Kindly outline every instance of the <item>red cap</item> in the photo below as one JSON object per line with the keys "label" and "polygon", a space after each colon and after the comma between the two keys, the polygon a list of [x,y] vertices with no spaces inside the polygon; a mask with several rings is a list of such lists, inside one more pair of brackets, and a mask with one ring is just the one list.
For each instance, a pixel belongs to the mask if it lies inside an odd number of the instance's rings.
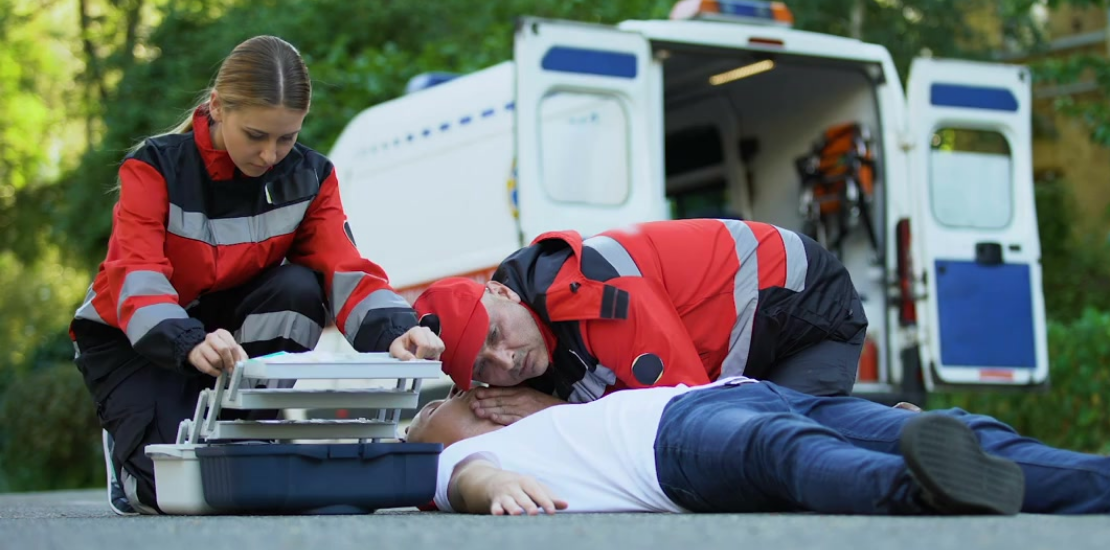
{"label": "red cap", "polygon": [[462,390],[470,389],[476,359],[488,335],[490,322],[488,313],[481,302],[485,287],[473,280],[459,277],[451,277],[433,283],[417,298],[413,306],[420,318],[433,313],[439,320],[439,335],[446,347],[441,357],[443,372],[449,375],[455,384]]}

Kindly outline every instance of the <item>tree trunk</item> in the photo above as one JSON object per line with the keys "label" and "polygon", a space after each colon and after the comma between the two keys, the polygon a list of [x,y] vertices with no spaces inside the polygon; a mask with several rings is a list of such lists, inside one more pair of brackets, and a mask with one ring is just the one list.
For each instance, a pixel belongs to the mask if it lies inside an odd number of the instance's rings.
{"label": "tree trunk", "polygon": [[853,0],[849,15],[849,34],[851,38],[862,39],[862,34],[865,11],[865,0]]}
{"label": "tree trunk", "polygon": [[88,13],[88,0],[79,0],[79,7],[80,37],[85,55],[86,68],[84,72],[86,99],[86,107],[89,111],[86,116],[86,143],[93,144],[95,119],[92,110],[98,99],[97,94],[98,90],[100,99],[105,98],[99,63],[90,35],[91,18]]}
{"label": "tree trunk", "polygon": [[134,59],[134,50],[137,40],[137,28],[141,19],[141,13],[144,4],[144,0],[133,0],[128,7],[126,14],[126,32],[124,45],[121,57],[121,67],[128,67]]}

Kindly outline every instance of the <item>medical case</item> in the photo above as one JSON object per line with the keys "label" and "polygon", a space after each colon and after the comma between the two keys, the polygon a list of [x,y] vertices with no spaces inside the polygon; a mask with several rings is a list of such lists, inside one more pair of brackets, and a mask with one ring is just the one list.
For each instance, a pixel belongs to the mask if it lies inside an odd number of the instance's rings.
{"label": "medical case", "polygon": [[[369,513],[379,509],[420,506],[433,500],[441,444],[403,443],[397,433],[401,410],[417,408],[422,380],[441,377],[439,361],[400,361],[382,353],[336,353],[309,352],[301,354],[280,354],[247,360],[218,378],[214,387],[200,393],[193,418],[181,421],[175,444],[150,445],[144,450],[154,463],[158,506],[165,514],[300,514]],[[250,412],[300,408],[371,411],[369,418],[252,420]],[[307,389],[292,387],[295,380],[386,380],[388,386],[350,389]],[[240,411],[235,419],[221,418],[221,411]]]}

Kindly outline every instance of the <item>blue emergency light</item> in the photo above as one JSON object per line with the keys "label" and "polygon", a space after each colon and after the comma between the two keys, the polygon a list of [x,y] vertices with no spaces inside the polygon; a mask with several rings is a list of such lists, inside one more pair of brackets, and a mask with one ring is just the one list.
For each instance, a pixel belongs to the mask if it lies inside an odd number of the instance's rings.
{"label": "blue emergency light", "polygon": [[775,1],[741,0],[681,0],[675,4],[670,15],[670,19],[704,19],[755,24],[786,26],[792,26],[794,22],[793,14],[784,3]]}

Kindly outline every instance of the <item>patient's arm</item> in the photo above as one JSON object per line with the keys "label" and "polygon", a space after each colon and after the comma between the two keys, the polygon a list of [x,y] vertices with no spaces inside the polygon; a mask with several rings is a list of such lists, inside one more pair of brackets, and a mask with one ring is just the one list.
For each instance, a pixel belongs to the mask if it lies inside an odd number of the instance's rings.
{"label": "patient's arm", "polygon": [[549,514],[567,508],[567,503],[555,497],[547,487],[531,477],[501,469],[492,455],[478,453],[460,462],[453,471],[447,491],[449,502],[455,511],[464,513],[502,515],[538,514],[541,510]]}

